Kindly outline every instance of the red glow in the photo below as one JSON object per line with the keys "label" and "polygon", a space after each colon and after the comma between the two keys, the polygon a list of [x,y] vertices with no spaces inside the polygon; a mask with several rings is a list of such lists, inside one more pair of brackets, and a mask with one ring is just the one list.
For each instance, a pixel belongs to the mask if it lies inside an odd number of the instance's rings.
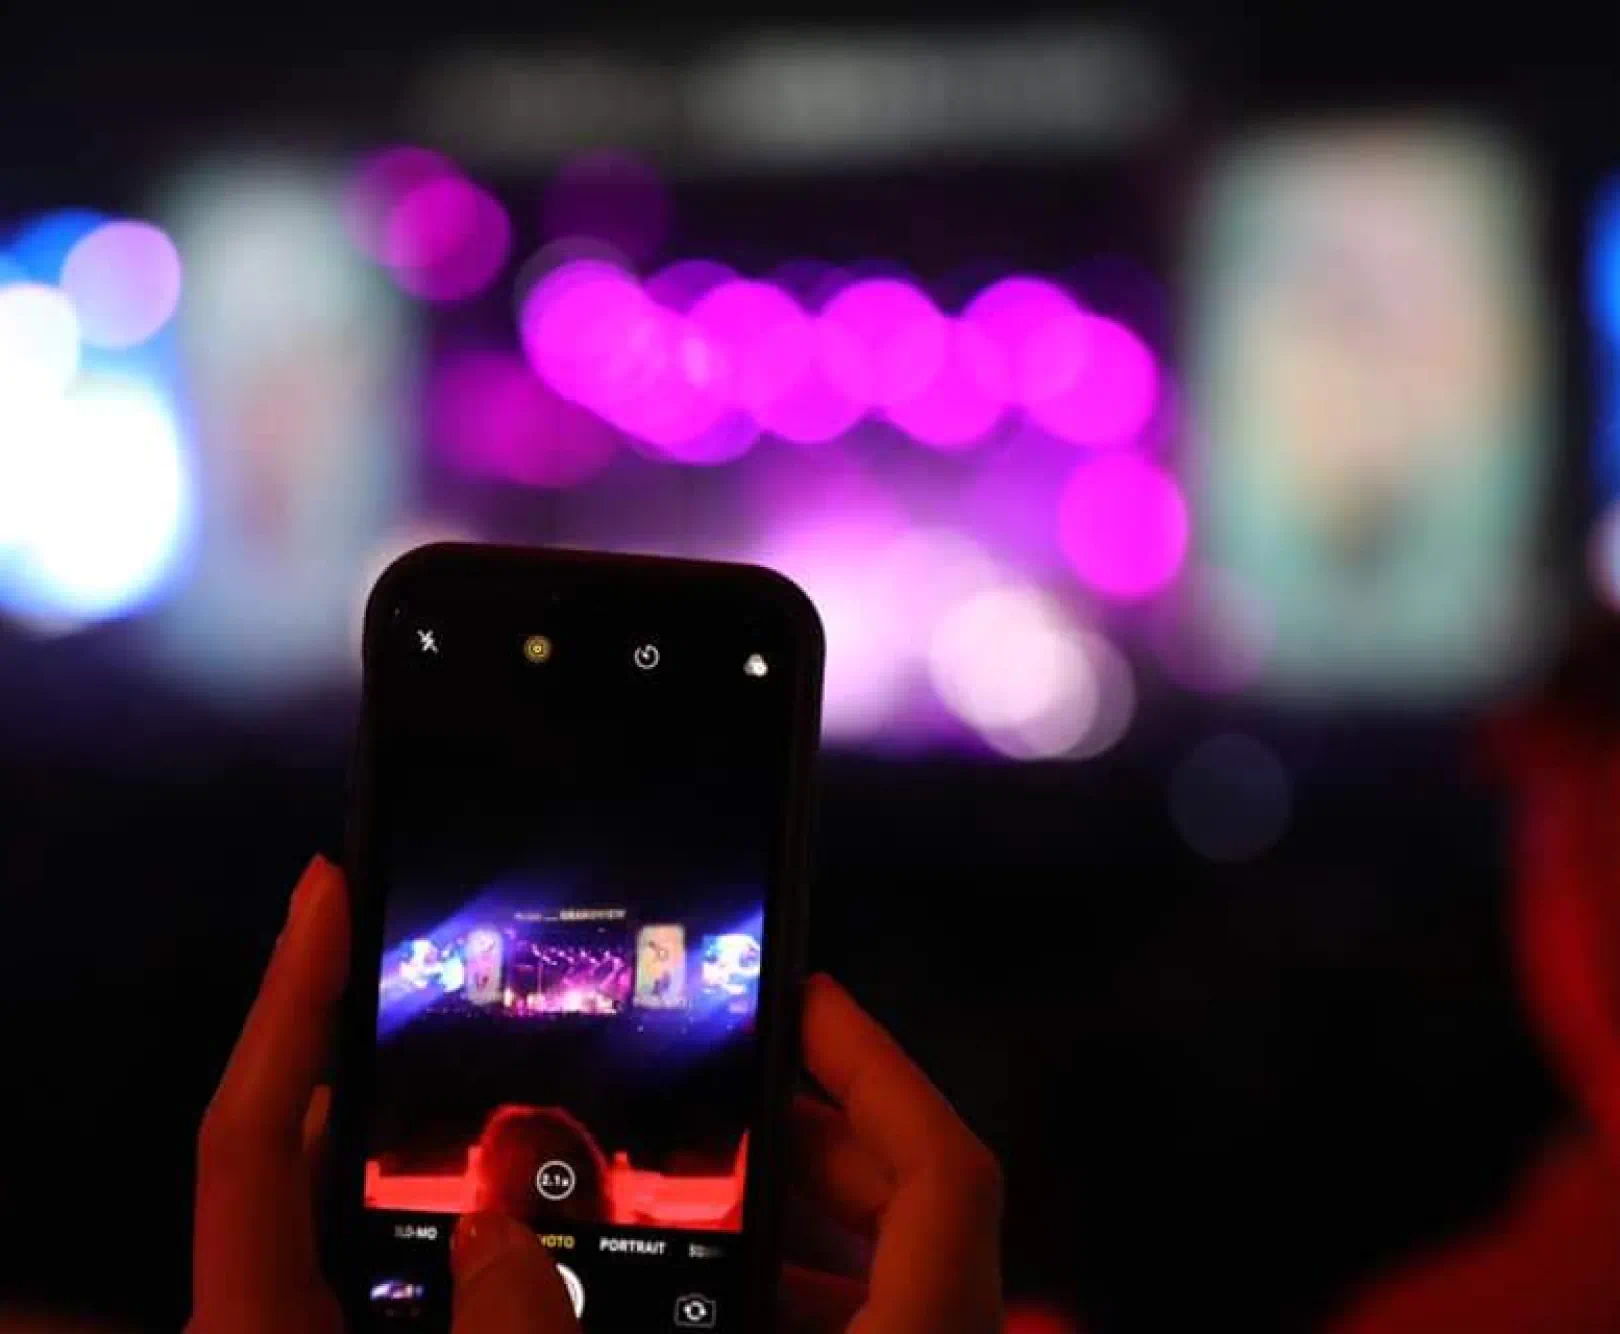
{"label": "red glow", "polygon": [[[609,1171],[609,1193],[613,1206],[612,1224],[722,1231],[739,1231],[746,1170],[746,1142],[740,1149],[730,1174],[716,1177],[679,1177],[634,1169],[622,1155],[616,1158]],[[393,1211],[461,1214],[472,1210],[478,1178],[478,1146],[470,1147],[465,1168],[460,1174],[405,1175],[384,1173],[378,1160],[367,1161],[363,1199],[368,1207]]]}
{"label": "red glow", "polygon": [[1075,1320],[1053,1307],[1036,1304],[1016,1304],[1008,1307],[1003,1326],[1003,1334],[1083,1334],[1081,1327]]}

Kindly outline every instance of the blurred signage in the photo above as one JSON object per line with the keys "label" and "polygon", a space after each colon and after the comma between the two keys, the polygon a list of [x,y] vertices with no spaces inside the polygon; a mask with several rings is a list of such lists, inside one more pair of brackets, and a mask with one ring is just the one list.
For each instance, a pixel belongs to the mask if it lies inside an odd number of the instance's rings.
{"label": "blurred signage", "polygon": [[1199,445],[1192,468],[1205,561],[1239,580],[1263,605],[1273,625],[1268,684],[1287,693],[1438,699],[1500,684],[1525,664],[1551,609],[1538,563],[1554,442],[1546,297],[1535,261],[1535,202],[1523,165],[1510,145],[1478,129],[1441,122],[1292,128],[1237,150],[1216,174],[1194,244],[1190,367]]}
{"label": "blurred signage", "polygon": [[1164,50],[1143,31],[1120,26],[1063,24],[948,37],[935,35],[841,36],[821,31],[764,35],[711,49],[685,64],[647,63],[603,52],[464,53],[429,71],[417,92],[414,114],[419,135],[477,163],[510,167],[544,162],[581,147],[609,145],[659,153],[692,168],[834,165],[949,153],[1010,151],[1049,156],[1126,147],[1163,123],[1176,107],[1176,81]]}

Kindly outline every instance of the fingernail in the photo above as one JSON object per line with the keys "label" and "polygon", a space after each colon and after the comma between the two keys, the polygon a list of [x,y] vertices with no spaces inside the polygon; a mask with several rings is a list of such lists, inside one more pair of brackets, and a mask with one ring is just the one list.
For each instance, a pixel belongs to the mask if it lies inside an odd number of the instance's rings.
{"label": "fingernail", "polygon": [[504,1255],[516,1248],[536,1245],[533,1233],[525,1226],[507,1215],[495,1212],[481,1212],[464,1215],[459,1221],[451,1239],[451,1267],[455,1282],[464,1285]]}

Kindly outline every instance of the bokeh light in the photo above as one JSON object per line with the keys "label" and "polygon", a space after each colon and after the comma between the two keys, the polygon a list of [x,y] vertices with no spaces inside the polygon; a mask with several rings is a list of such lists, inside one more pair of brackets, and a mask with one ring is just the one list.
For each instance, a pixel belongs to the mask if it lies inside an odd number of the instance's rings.
{"label": "bokeh light", "polygon": [[1159,375],[1155,359],[1139,337],[1112,319],[1080,314],[1048,323],[1031,342],[1042,392],[1027,401],[1031,417],[1052,434],[1076,444],[1099,446],[1126,443],[1137,437],[1152,418],[1159,394]]}
{"label": "bokeh light", "polygon": [[502,351],[470,351],[449,357],[434,370],[428,389],[427,424],[431,444],[460,472],[540,488],[564,488],[580,484],[602,471],[613,459],[618,444],[610,428],[587,410],[561,399],[540,382],[518,354]]}
{"label": "bokeh light", "polygon": [[389,218],[403,199],[417,188],[434,181],[458,177],[460,173],[452,162],[440,153],[411,145],[399,145],[379,151],[365,160],[355,172],[345,191],[343,205],[344,226],[352,243],[364,254],[377,263],[387,263]]}
{"label": "bokeh light", "polygon": [[84,342],[95,347],[116,350],[137,346],[157,333],[173,316],[180,298],[182,277],[180,257],[174,243],[160,228],[138,220],[106,223],[85,236],[69,251],[62,265],[60,285],[73,302]]}
{"label": "bokeh light", "polygon": [[1058,286],[1041,279],[1017,276],[999,281],[981,292],[965,309],[961,318],[982,333],[991,352],[978,366],[982,390],[992,398],[1029,404],[1056,396],[1071,384],[1082,352],[1064,346],[1064,335],[1072,342],[1081,336],[1080,311],[1071,297]]}
{"label": "bokeh light", "polygon": [[7,244],[12,258],[22,268],[27,277],[44,284],[56,284],[60,279],[64,262],[71,251],[80,241],[107,221],[104,214],[89,209],[71,208],[50,212],[24,225]]}
{"label": "bokeh light", "polygon": [[80,365],[80,324],[72,302],[60,289],[37,282],[21,282],[0,288],[0,396],[54,395],[65,391]]}
{"label": "bokeh light", "polygon": [[490,192],[459,176],[441,176],[422,182],[406,192],[388,212],[383,229],[383,261],[403,290],[423,299],[443,303],[459,301],[480,293],[495,279],[507,260],[511,241],[511,225],[504,207]]}
{"label": "bokeh light", "polygon": [[41,630],[58,630],[135,609],[151,597],[173,570],[188,532],[191,492],[179,435],[169,407],[153,389],[137,381],[93,378],[80,383],[59,400],[35,403],[26,436],[7,429],[0,475],[21,501],[8,517],[11,551],[0,592],[10,613]]}
{"label": "bokeh light", "polygon": [[951,713],[1000,755],[1028,760],[1095,755],[1109,748],[1122,736],[1134,713],[1135,691],[1124,658],[1101,636],[1079,630],[1052,597],[1031,586],[1005,584],[973,593],[940,618],[929,640],[928,670],[935,691]]}
{"label": "bokeh light", "polygon": [[1134,455],[1107,455],[1077,467],[1064,488],[1059,504],[1059,534],[1063,550],[1075,574],[1086,586],[1107,597],[1121,601],[1136,601],[1161,590],[1175,579],[1187,554],[1190,532],[1188,506],[1175,480],[1165,471]]}
{"label": "bokeh light", "polygon": [[1107,752],[1124,739],[1135,719],[1138,700],[1134,674],[1124,653],[1109,639],[1097,632],[1084,632],[1081,636],[1083,648],[1090,662],[1097,693],[1097,703],[1085,732],[1061,751],[1066,758],[1077,759],[1091,758]]}
{"label": "bokeh light", "polygon": [[1282,761],[1261,742],[1244,735],[1229,732],[1200,741],[1177,765],[1169,781],[1170,816],[1177,830],[1193,851],[1214,862],[1239,862],[1255,858],[1278,842],[1288,823],[1292,803],[1291,782]]}
{"label": "bokeh light", "polygon": [[888,408],[916,398],[924,393],[943,370],[948,346],[948,322],[923,293],[907,282],[892,278],[874,278],[853,283],[830,300],[818,320],[818,350],[827,379],[850,399],[875,407]]}
{"label": "bokeh light", "polygon": [[1598,207],[1594,224],[1590,263],[1590,302],[1595,318],[1610,339],[1620,340],[1620,185],[1611,185]]}
{"label": "bokeh light", "polygon": [[564,163],[546,190],[542,210],[543,227],[548,238],[590,236],[606,242],[639,263],[650,259],[662,245],[670,225],[671,207],[669,196],[656,171],[643,160],[615,149],[584,153]]}
{"label": "bokeh light", "polygon": [[992,432],[1003,415],[1004,399],[987,388],[1003,379],[998,352],[985,333],[971,322],[955,321],[948,324],[944,354],[937,373],[923,390],[904,401],[888,404],[885,416],[918,442],[946,451],[976,444]]}

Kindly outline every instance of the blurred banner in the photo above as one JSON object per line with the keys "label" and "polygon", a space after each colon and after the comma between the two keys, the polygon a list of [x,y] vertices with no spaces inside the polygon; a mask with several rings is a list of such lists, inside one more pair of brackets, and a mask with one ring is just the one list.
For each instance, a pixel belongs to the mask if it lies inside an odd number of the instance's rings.
{"label": "blurred banner", "polygon": [[1238,147],[1216,173],[1197,224],[1192,256],[1190,375],[1198,417],[1192,457],[1205,558],[1257,597],[1272,624],[1265,685],[1298,695],[1438,699],[1499,685],[1523,667],[1549,625],[1537,561],[1554,440],[1546,303],[1536,252],[1536,208],[1525,167],[1510,145],[1470,126],[1415,122],[1297,128]]}

